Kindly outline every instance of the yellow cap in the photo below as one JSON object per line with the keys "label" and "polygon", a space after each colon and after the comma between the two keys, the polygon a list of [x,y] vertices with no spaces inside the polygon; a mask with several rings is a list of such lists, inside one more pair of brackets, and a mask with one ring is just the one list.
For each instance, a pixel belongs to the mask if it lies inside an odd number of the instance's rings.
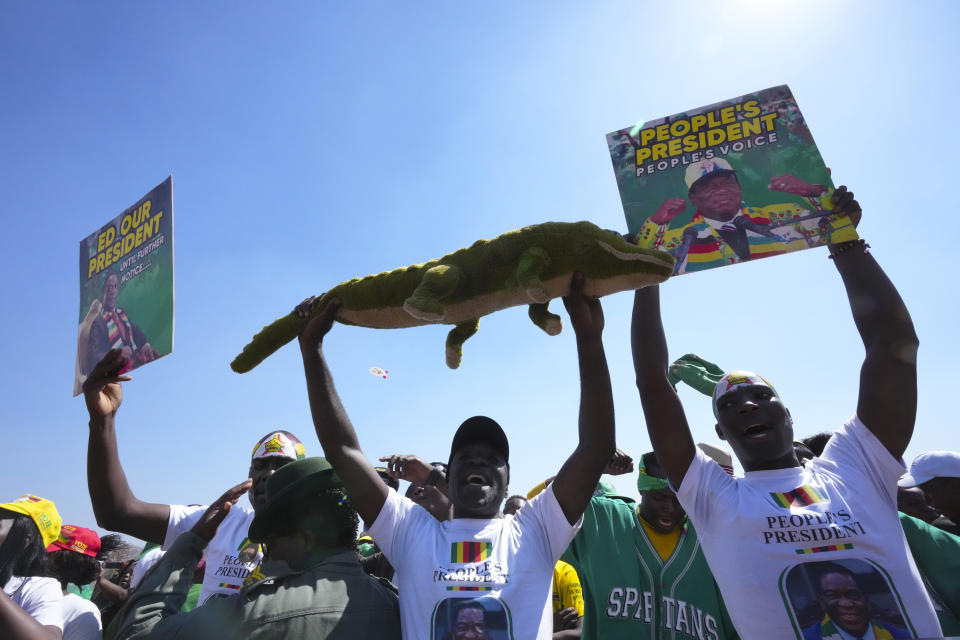
{"label": "yellow cap", "polygon": [[25,494],[13,502],[0,504],[0,508],[29,516],[35,523],[41,535],[44,547],[48,546],[58,538],[61,530],[62,520],[52,501],[29,494]]}

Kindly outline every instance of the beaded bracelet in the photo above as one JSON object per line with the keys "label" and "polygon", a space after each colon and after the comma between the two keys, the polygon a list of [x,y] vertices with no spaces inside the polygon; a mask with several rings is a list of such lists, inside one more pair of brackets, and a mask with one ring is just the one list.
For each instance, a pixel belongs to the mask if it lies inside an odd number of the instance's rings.
{"label": "beaded bracelet", "polygon": [[869,253],[870,246],[863,238],[854,240],[835,245],[831,245],[829,248],[829,254],[828,258],[832,260],[838,255],[852,248],[859,246],[865,254]]}

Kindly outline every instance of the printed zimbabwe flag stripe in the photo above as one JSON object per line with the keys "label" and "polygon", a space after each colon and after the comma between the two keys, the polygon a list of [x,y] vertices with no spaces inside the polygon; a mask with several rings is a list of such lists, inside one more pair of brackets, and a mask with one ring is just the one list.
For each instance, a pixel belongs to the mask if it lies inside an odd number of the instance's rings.
{"label": "printed zimbabwe flag stripe", "polygon": [[450,586],[446,587],[446,591],[489,591],[493,588],[489,587],[469,586]]}
{"label": "printed zimbabwe flag stripe", "polygon": [[797,488],[792,491],[783,493],[770,493],[771,497],[776,505],[783,508],[789,508],[792,506],[806,506],[824,501],[825,497],[822,493],[813,487],[805,485]]}
{"label": "printed zimbabwe flag stripe", "polygon": [[689,247],[688,254],[706,254],[714,252],[719,252],[720,247],[719,242],[712,238],[696,241]]}
{"label": "printed zimbabwe flag stripe", "polygon": [[818,553],[851,549],[855,546],[851,543],[825,546],[802,549],[797,549],[795,553],[801,555],[806,554]]}
{"label": "printed zimbabwe flag stripe", "polygon": [[472,542],[464,541],[451,544],[451,562],[456,563],[465,563],[480,562],[488,559],[492,551],[492,543],[486,542]]}
{"label": "printed zimbabwe flag stripe", "polygon": [[238,590],[241,589],[241,585],[237,585],[226,583],[220,583],[218,586],[221,588],[225,588],[234,590]]}

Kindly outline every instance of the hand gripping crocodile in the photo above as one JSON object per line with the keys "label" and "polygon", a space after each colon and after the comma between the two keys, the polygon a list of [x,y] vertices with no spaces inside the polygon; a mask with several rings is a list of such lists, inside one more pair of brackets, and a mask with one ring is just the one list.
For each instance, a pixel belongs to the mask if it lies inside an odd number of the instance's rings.
{"label": "hand gripping crocodile", "polygon": [[[561,318],[548,310],[549,300],[569,294],[572,273],[579,271],[585,276],[584,295],[596,297],[664,282],[672,273],[674,260],[667,252],[640,248],[624,240],[619,234],[601,229],[588,221],[572,223],[550,222],[510,231],[490,240],[483,240],[435,260],[344,282],[326,292],[315,307],[315,315],[334,297],[342,300],[336,319],[341,323],[372,328],[402,328],[440,323],[454,325],[446,340],[446,365],[454,369],[460,366],[463,343],[477,331],[480,317],[513,306],[528,304],[531,321],[551,336],[561,332]],[[282,346],[296,338],[309,321],[292,312],[260,330],[230,365],[239,374],[249,371]]]}

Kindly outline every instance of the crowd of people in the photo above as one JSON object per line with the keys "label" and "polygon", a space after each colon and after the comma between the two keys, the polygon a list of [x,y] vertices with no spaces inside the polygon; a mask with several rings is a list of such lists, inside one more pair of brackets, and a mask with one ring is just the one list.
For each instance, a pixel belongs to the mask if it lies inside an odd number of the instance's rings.
{"label": "crowd of people", "polygon": [[[916,333],[901,297],[861,239],[829,246],[865,348],[856,413],[835,431],[798,439],[790,412],[772,382],[748,370],[725,371],[694,354],[669,362],[657,285],[636,291],[631,334],[637,385],[653,450],[635,458],[617,449],[612,390],[602,339],[604,317],[600,301],[583,295],[584,278],[576,273],[564,303],[575,333],[581,388],[577,445],[555,473],[524,495],[509,495],[510,445],[503,427],[487,416],[470,416],[454,432],[447,461],[429,463],[414,454],[388,455],[372,466],[339,398],[323,350],[339,304],[335,298],[320,310],[314,297],[294,310],[309,321],[299,337],[311,415],[324,457],[307,457],[305,444],[289,431],[273,430],[253,444],[247,479],[209,504],[185,506],[142,502],[128,485],[118,453],[116,427],[128,354],[113,348],[93,367],[83,387],[89,416],[88,485],[97,526],[145,541],[139,555],[114,534],[102,537],[86,527],[62,523],[51,500],[29,494],[0,506],[0,638],[401,638],[433,640],[583,638],[878,640],[960,636],[960,452],[940,451],[919,455],[907,470],[901,459],[913,432],[917,404]],[[710,397],[722,446],[694,442],[675,385],[682,380]],[[635,473],[640,501],[619,494],[602,476]],[[842,186],[830,196],[835,209],[858,223],[861,209]],[[745,472],[737,478],[728,446]],[[251,509],[237,502],[247,494]],[[401,496],[399,479],[410,483]]]}

